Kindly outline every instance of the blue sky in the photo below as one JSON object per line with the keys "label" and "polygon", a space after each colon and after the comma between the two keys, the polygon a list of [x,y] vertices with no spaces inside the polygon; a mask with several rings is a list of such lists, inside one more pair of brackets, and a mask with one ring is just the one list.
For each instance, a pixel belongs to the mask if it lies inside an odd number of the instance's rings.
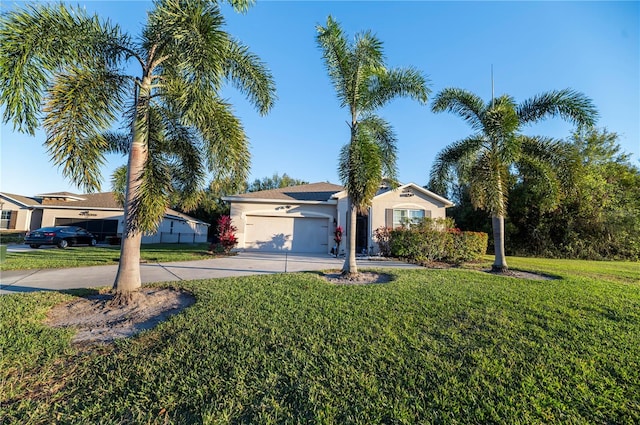
{"label": "blue sky", "polygon": [[[224,93],[234,106],[251,141],[252,164],[250,180],[269,176],[276,172],[312,182],[323,181],[338,183],[337,158],[341,146],[348,141],[347,110],[341,109],[329,80],[315,41],[316,25],[325,23],[330,13],[350,35],[370,28],[383,42],[389,66],[413,66],[424,72],[431,82],[432,95],[447,87],[465,88],[488,100],[491,96],[491,69],[493,65],[496,96],[508,93],[519,102],[544,91],[570,87],[592,98],[600,114],[598,126],[619,134],[623,150],[632,154],[634,164],[640,159],[640,60],[639,33],[640,11],[639,2],[439,2],[357,1],[353,2],[259,1],[246,15],[235,14],[229,7],[223,7],[228,31],[249,46],[271,69],[277,85],[278,100],[270,115],[261,118],[239,92],[227,88]],[[398,136],[400,181],[426,185],[433,159],[443,147],[472,133],[471,129],[458,117],[448,113],[433,114],[429,107],[401,98],[380,111],[380,115],[392,123]],[[45,137],[41,132],[34,137],[13,132],[11,126],[2,124],[0,191],[27,195],[58,191],[79,192],[49,160],[42,143]],[[132,35],[137,35],[152,4],[148,2],[110,1],[78,1],[88,10],[119,24]],[[525,128],[525,133],[567,139],[573,127],[558,118]],[[122,156],[109,156],[103,170],[103,191],[110,190],[109,178],[113,169],[127,162]],[[3,2],[3,10],[21,3]]]}

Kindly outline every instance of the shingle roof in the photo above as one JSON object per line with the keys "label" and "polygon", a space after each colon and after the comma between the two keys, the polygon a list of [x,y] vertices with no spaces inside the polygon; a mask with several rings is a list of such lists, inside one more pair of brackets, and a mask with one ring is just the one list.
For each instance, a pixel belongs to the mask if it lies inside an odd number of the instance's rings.
{"label": "shingle roof", "polygon": [[20,195],[3,192],[1,194],[6,197],[18,202],[26,206],[30,206],[39,205],[40,203],[39,201],[33,198],[28,197]]}
{"label": "shingle roof", "polygon": [[41,194],[36,197],[40,198],[40,205],[45,205],[49,207],[53,206],[77,208],[91,208],[122,209],[122,207],[117,201],[113,193],[113,192],[83,194],[81,195],[64,192],[64,193]]}
{"label": "shingle roof", "polygon": [[[33,197],[29,197],[1,192],[1,194],[27,206],[39,207],[41,208],[62,207],[84,209],[113,209],[122,211],[123,207],[117,202],[113,192],[82,194],[80,195],[67,192],[61,192],[42,194]],[[202,223],[209,224],[180,212],[167,208],[165,214],[180,218],[189,221],[193,221]]]}
{"label": "shingle roof", "polygon": [[338,185],[322,182],[308,184],[288,187],[254,192],[236,195],[232,198],[255,199],[268,199],[279,200],[302,201],[327,201],[336,193],[343,191],[345,187]]}

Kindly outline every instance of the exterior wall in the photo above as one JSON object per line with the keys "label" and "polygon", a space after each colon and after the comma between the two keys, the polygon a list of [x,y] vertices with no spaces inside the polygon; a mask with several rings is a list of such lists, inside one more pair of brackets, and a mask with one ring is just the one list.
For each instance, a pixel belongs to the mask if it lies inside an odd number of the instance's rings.
{"label": "exterior wall", "polygon": [[165,218],[161,223],[156,233],[151,235],[144,235],[142,239],[142,243],[202,243],[207,242],[208,226],[194,222],[187,222],[183,220]]}
{"label": "exterior wall", "polygon": [[32,210],[26,208],[19,204],[14,203],[11,201],[3,197],[1,201],[2,203],[2,211],[11,211],[11,218],[9,223],[7,227],[1,230],[23,231],[31,230],[29,226],[31,218]]}
{"label": "exterior wall", "polygon": [[44,208],[42,211],[42,219],[40,225],[35,228],[44,227],[55,226],[55,222],[56,218],[61,218],[84,219],[88,220],[95,219],[107,219],[118,220],[118,235],[123,232],[123,211],[113,210],[109,211],[99,210],[64,208]]}
{"label": "exterior wall", "polygon": [[431,213],[431,218],[446,218],[446,208],[445,204],[419,191],[409,187],[406,191],[400,190],[392,190],[375,198],[369,213],[369,247],[373,247],[374,252],[378,250],[373,235],[376,229],[387,225],[386,220],[386,209],[422,209]]}
{"label": "exterior wall", "polygon": [[309,204],[277,203],[237,202],[231,202],[230,215],[233,225],[237,227],[236,236],[238,239],[237,249],[245,249],[247,216],[288,217],[320,217],[327,218],[330,223],[327,240],[329,250],[333,245],[333,232],[337,225],[332,224],[337,220],[335,204]]}

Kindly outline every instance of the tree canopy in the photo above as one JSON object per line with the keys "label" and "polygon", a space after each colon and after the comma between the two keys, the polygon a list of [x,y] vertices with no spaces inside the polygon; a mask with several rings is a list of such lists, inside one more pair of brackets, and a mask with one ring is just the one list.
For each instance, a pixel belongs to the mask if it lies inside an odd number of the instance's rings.
{"label": "tree canopy", "polygon": [[580,93],[570,89],[547,92],[533,97],[519,104],[510,96],[504,95],[486,102],[473,93],[457,88],[446,88],[436,95],[432,107],[433,112],[452,112],[468,123],[474,132],[471,136],[453,143],[441,151],[437,156],[431,171],[430,188],[445,193],[456,177],[468,185],[468,194],[474,207],[486,210],[492,217],[493,236],[495,252],[494,270],[501,271],[507,270],[504,242],[504,218],[507,212],[508,183],[513,168],[527,169],[539,181],[543,181],[550,192],[558,193],[558,178],[554,173],[553,162],[562,157],[563,144],[546,137],[524,135],[522,129],[525,125],[545,118],[558,116],[580,126],[592,126],[597,116],[597,112],[590,99]]}
{"label": "tree canopy", "polygon": [[337,21],[329,15],[325,26],[317,26],[317,43],[321,50],[328,74],[342,107],[347,108],[350,115],[350,140],[340,151],[338,172],[349,197],[350,208],[347,245],[348,254],[343,269],[344,274],[357,273],[355,250],[356,214],[369,206],[384,176],[394,183],[397,178],[396,160],[397,156],[397,141],[391,125],[375,113],[395,98],[406,96],[425,104],[429,91],[427,79],[415,68],[390,68],[386,67],[382,41],[369,31],[356,34],[353,43],[349,41]]}
{"label": "tree canopy", "polygon": [[[231,82],[263,115],[269,111],[275,99],[275,86],[269,70],[245,45],[224,31],[224,19],[216,2],[204,0],[155,0],[138,37],[132,37],[110,22],[87,14],[84,9],[63,4],[35,4],[5,12],[0,21],[0,88],[5,122],[12,122],[17,130],[32,133],[41,122],[47,134],[45,143],[53,160],[74,183],[90,191],[100,189],[100,168],[106,152],[128,153],[126,181],[124,234],[118,273],[114,287],[121,295],[140,288],[139,252],[142,233],[156,230],[169,203],[179,193],[181,205],[188,209],[197,205],[209,172],[216,178],[246,179],[249,166],[248,141],[239,119],[234,115],[228,102],[218,94],[224,82]],[[238,11],[245,11],[254,1],[230,0]],[[125,132],[110,132],[111,127],[119,120],[124,120]],[[138,75],[125,73],[125,65],[138,64]]]}

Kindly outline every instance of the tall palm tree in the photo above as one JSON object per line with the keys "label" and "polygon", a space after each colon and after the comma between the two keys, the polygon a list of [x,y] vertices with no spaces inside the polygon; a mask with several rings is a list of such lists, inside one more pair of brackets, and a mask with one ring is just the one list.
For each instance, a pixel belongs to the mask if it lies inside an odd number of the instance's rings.
{"label": "tall palm tree", "polygon": [[322,52],[324,61],[342,107],[348,108],[350,115],[350,140],[341,150],[339,161],[339,174],[349,196],[349,220],[347,246],[348,254],[343,267],[343,274],[357,274],[355,246],[356,236],[355,232],[357,212],[367,210],[384,176],[391,181],[396,181],[396,138],[389,123],[374,113],[396,97],[409,97],[425,104],[429,93],[426,78],[414,68],[403,68],[387,69],[383,52],[382,42],[369,31],[357,34],[353,43],[348,42],[339,24],[329,15],[325,27],[317,26],[317,42]]}
{"label": "tall palm tree", "polygon": [[432,105],[432,112],[451,112],[457,114],[473,128],[474,134],[450,145],[439,153],[431,170],[430,185],[434,190],[444,191],[454,171],[469,185],[472,204],[477,208],[485,209],[491,214],[495,249],[495,260],[493,266],[494,271],[504,271],[508,269],[504,248],[504,222],[507,200],[507,180],[512,167],[527,167],[547,179],[550,185],[555,185],[552,162],[555,158],[554,152],[561,148],[561,144],[551,139],[537,136],[526,136],[520,132],[525,125],[550,117],[558,116],[580,126],[591,126],[595,124],[597,112],[591,100],[581,93],[568,89],[543,93],[517,105],[512,97],[504,95],[485,103],[476,95],[462,89],[448,88],[437,94]]}
{"label": "tall palm tree", "polygon": [[[117,26],[87,14],[83,9],[57,5],[36,4],[4,13],[0,21],[0,72],[1,102],[5,109],[4,122],[12,121],[16,129],[33,134],[40,120],[47,134],[45,144],[53,160],[74,183],[88,191],[100,189],[99,168],[107,151],[128,153],[127,179],[124,203],[124,230],[120,261],[114,288],[120,299],[127,300],[141,285],[139,260],[142,233],[156,230],[172,194],[179,189],[186,207],[194,207],[208,171],[222,177],[233,175],[245,180],[249,165],[248,141],[239,120],[218,93],[224,81],[230,81],[265,115],[275,99],[274,82],[264,64],[243,45],[223,30],[224,20],[216,2],[203,0],[156,0],[139,37],[133,39]],[[106,132],[123,115],[128,131],[124,134]],[[236,10],[245,11],[253,0],[229,0]],[[126,74],[137,64],[139,74]]]}

